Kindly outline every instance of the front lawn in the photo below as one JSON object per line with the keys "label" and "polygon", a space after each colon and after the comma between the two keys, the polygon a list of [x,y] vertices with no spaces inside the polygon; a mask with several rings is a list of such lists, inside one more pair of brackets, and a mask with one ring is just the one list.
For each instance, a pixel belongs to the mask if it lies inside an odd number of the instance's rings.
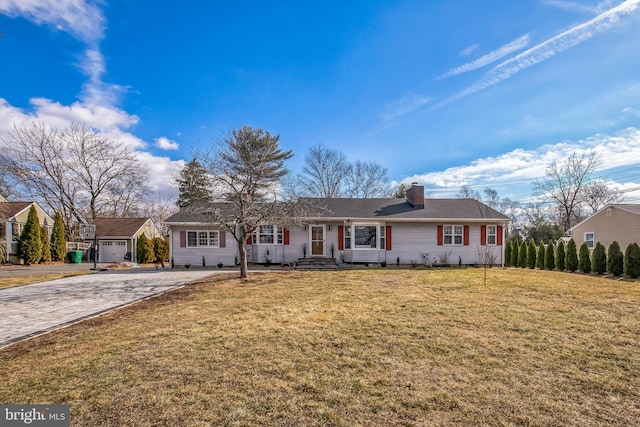
{"label": "front lawn", "polygon": [[70,403],[72,426],[135,426],[284,425],[288,426],[415,425],[601,425],[624,426],[638,424],[640,408],[640,284],[582,275],[517,269],[489,269],[487,287],[482,286],[482,270],[382,270],[251,273],[251,281],[217,277],[61,330],[0,350],[0,403]]}

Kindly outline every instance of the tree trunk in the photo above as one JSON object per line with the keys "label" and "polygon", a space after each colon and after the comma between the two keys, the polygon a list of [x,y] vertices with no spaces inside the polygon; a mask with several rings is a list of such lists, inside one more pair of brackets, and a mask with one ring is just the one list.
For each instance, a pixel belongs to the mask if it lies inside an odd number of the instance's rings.
{"label": "tree trunk", "polygon": [[248,275],[248,267],[246,250],[245,243],[243,239],[242,239],[238,242],[238,246],[240,257],[240,278],[246,279]]}

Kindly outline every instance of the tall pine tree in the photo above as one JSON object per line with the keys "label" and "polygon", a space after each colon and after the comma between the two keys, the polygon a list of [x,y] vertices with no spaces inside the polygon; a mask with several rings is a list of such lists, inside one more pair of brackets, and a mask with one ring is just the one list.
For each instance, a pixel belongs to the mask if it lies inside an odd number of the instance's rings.
{"label": "tall pine tree", "polygon": [[611,243],[608,249],[607,258],[607,272],[615,276],[619,276],[623,274],[624,269],[623,254],[620,247],[619,242],[615,241]]}
{"label": "tall pine tree", "polygon": [[545,260],[544,265],[545,269],[549,270],[553,270],[555,267],[555,248],[552,240],[549,240],[548,244],[545,251]]}
{"label": "tall pine tree", "polygon": [[176,179],[178,186],[179,194],[177,204],[181,208],[200,203],[212,202],[212,183],[204,167],[195,159],[194,159],[185,164],[184,168],[180,171],[179,175]]}
{"label": "tall pine tree", "polygon": [[565,257],[566,255],[564,241],[560,240],[558,243],[556,261],[556,266],[557,270],[562,271],[566,270],[565,269]]}
{"label": "tall pine tree", "polygon": [[578,260],[577,247],[575,241],[571,238],[567,244],[565,262],[565,269],[571,272],[578,270]]}
{"label": "tall pine tree", "polygon": [[65,229],[63,219],[61,214],[58,210],[54,217],[54,222],[51,236],[50,241],[51,253],[51,257],[53,261],[64,261],[66,254],[66,244]]}
{"label": "tall pine tree", "polygon": [[579,253],[578,264],[578,268],[581,272],[586,273],[590,273],[592,265],[590,255],[590,251],[588,247],[586,242],[583,242],[580,248]]}
{"label": "tall pine tree", "polygon": [[24,263],[28,265],[32,263],[36,263],[40,261],[42,253],[41,229],[38,218],[37,211],[34,205],[31,205],[28,214],[26,223],[24,225],[19,241],[19,256],[23,259]]}
{"label": "tall pine tree", "polygon": [[47,262],[51,261],[51,251],[48,230],[45,224],[41,228],[41,238],[42,246],[41,257],[40,262]]}

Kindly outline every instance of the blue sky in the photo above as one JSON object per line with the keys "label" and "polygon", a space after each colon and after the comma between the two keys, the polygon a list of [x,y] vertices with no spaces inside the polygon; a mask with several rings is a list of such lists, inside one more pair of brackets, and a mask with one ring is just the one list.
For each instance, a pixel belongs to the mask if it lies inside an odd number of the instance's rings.
{"label": "blue sky", "polygon": [[[480,192],[487,186],[496,189],[502,197],[531,201],[531,181],[543,176],[545,165],[578,150],[596,150],[605,161],[597,174],[625,191],[640,187],[640,0],[582,1],[557,0],[499,1],[339,1],[307,2],[281,1],[184,1],[0,0],[0,138],[6,138],[13,124],[42,120],[59,127],[73,121],[82,121],[111,138],[130,144],[150,168],[156,190],[170,186],[170,177],[194,151],[246,124],[280,135],[283,148],[295,151],[289,168],[298,173],[308,148],[316,143],[343,151],[350,160],[373,160],[387,167],[391,181],[421,181],[433,197],[453,196],[465,184]],[[640,202],[640,191],[626,191],[627,202]]]}

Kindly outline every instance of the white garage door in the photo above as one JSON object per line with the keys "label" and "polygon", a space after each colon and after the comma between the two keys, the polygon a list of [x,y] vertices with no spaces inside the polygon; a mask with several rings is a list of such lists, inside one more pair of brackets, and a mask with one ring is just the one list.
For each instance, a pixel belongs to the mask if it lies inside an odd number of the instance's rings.
{"label": "white garage door", "polygon": [[99,261],[103,263],[114,262],[123,262],[125,255],[127,251],[127,246],[126,241],[101,241],[99,248]]}

